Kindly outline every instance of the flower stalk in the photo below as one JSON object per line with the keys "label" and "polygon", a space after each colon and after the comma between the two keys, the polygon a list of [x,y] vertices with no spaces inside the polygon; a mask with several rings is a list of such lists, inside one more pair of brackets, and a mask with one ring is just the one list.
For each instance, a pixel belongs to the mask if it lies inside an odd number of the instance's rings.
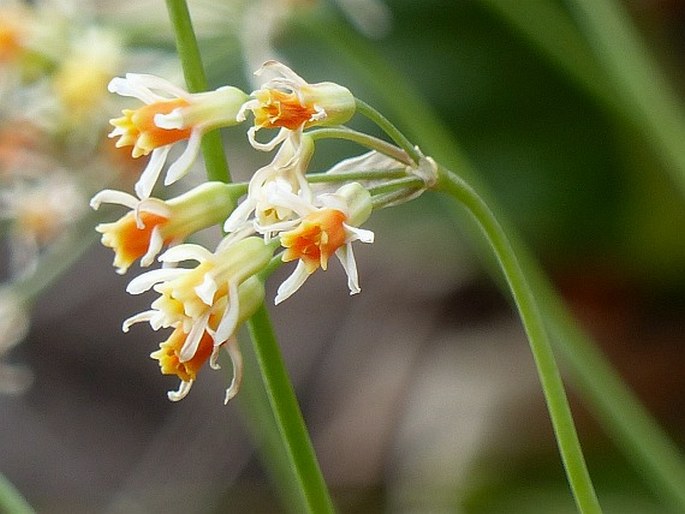
{"label": "flower stalk", "polygon": [[4,475],[0,474],[0,511],[15,514],[35,514],[35,511],[19,492],[14,485],[9,482]]}
{"label": "flower stalk", "polygon": [[[299,486],[299,491],[309,512],[326,514],[334,512],[333,504],[322,474],[291,383],[287,373],[266,308],[263,303],[247,323],[276,426],[295,481]],[[187,5],[185,0],[167,0],[167,6],[177,39],[177,47],[190,92],[206,89],[206,81]],[[204,135],[202,149],[209,180],[230,181],[230,174],[217,131]],[[215,143],[205,144],[205,140],[216,133]]]}
{"label": "flower stalk", "polygon": [[[185,0],[166,0],[167,10],[175,32],[177,50],[182,66],[188,89],[192,93],[208,90],[208,84],[187,4]],[[225,182],[230,182],[230,171],[224,152],[219,129],[207,133],[202,137],[201,149],[207,172],[208,180],[213,180]]]}
{"label": "flower stalk", "polygon": [[465,207],[476,220],[486,236],[501,266],[522,320],[536,365],[559,449],[566,472],[579,512],[586,514],[593,514],[602,512],[584,459],[561,377],[553,353],[543,318],[511,244],[502,228],[487,205],[475,191],[459,177],[440,166],[438,183],[435,190],[445,193]]}

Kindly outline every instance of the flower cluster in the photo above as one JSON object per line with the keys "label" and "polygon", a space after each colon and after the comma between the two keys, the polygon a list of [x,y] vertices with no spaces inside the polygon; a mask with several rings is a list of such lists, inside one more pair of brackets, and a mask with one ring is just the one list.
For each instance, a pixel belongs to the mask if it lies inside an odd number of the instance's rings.
{"label": "flower cluster", "polygon": [[[121,27],[107,27],[104,19],[91,17],[83,5],[69,2],[2,0],[0,4],[0,218],[2,251],[8,256],[1,280],[0,289],[13,293],[1,296],[0,325],[15,317],[7,314],[25,310],[35,295],[46,285],[46,273],[36,273],[42,268],[56,267],[52,260],[67,261],[93,237],[83,220],[88,216],[87,199],[105,186],[117,187],[128,182],[131,158],[114,149],[107,137],[108,125],[102,111],[114,111],[116,104],[106,87],[111,79],[152,51],[127,45]],[[10,339],[0,336],[0,347],[7,350],[18,342],[24,331],[17,331]],[[170,55],[155,52],[159,66],[172,62]],[[0,376],[0,393],[20,390],[18,379],[11,387],[2,388]]]}
{"label": "flower cluster", "polygon": [[[274,302],[280,304],[296,292],[317,269],[327,270],[330,257],[337,257],[347,275],[350,295],[361,291],[352,242],[373,243],[374,233],[361,227],[377,204],[371,178],[365,181],[365,172],[393,171],[411,177],[421,168],[394,146],[390,157],[376,151],[337,164],[328,173],[307,175],[314,147],[313,127],[339,127],[354,115],[357,102],[348,89],[331,82],[309,83],[282,63],[268,60],[255,74],[271,76],[249,95],[230,85],[198,94],[188,92],[154,75],[131,74],[111,80],[108,90],[141,101],[137,108],[124,109],[121,117],[110,120],[117,147],[131,147],[131,157],[150,156],[134,188],[136,195],[107,189],[94,196],[90,205],[96,209],[104,202],[122,205],[130,210],[119,221],[97,225],[104,245],[115,250],[114,266],[123,274],[137,261],[145,268],[158,259],[163,267],[145,272],[131,280],[126,291],[136,295],[153,289],[158,295],[149,309],[124,321],[124,332],[134,323],[148,322],[153,330],[170,329],[171,334],[151,356],[158,361],[162,373],[179,377],[180,387],[167,395],[173,402],[186,396],[205,362],[218,369],[219,350],[225,347],[233,364],[233,379],[224,397],[226,402],[237,393],[242,375],[242,362],[235,333],[241,323],[253,315],[264,300],[264,280],[276,263],[296,262],[292,273],[279,287]],[[152,195],[163,173],[165,186],[181,180],[197,157],[200,140],[207,131],[246,122],[250,117],[253,121],[247,130],[248,141],[255,150],[275,153],[270,163],[255,171],[247,184],[205,183],[166,201]],[[222,225],[225,235],[214,250],[185,242],[195,232],[214,225]],[[267,143],[256,139],[259,130],[277,131]],[[397,190],[407,198],[417,193],[415,185]],[[170,159],[172,146],[184,146],[178,158]],[[356,181],[345,178],[352,171],[363,179]]]}

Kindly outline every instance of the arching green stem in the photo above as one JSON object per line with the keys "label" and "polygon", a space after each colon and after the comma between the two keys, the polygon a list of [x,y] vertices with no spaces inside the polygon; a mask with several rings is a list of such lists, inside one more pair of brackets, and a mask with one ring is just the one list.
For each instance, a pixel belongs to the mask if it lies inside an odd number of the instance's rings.
{"label": "arching green stem", "polygon": [[508,238],[489,208],[477,193],[459,177],[443,168],[439,168],[439,178],[435,189],[445,193],[465,207],[475,218],[495,253],[508,284],[517,307],[530,344],[565,470],[579,511],[585,514],[594,514],[602,512],[593,487],[582,452],[563,384],[552,350],[544,322],[535,299]]}
{"label": "arching green stem", "polygon": [[412,164],[412,160],[408,154],[400,148],[385,141],[369,135],[344,127],[333,127],[329,128],[323,128],[312,130],[306,133],[314,140],[328,138],[348,140],[370,149],[375,150],[400,162],[408,164]]}
{"label": "arching green stem", "polygon": [[365,116],[376,124],[401,148],[408,154],[414,163],[418,163],[421,157],[420,153],[417,149],[391,122],[375,109],[360,99],[356,99],[356,106],[357,112]]}

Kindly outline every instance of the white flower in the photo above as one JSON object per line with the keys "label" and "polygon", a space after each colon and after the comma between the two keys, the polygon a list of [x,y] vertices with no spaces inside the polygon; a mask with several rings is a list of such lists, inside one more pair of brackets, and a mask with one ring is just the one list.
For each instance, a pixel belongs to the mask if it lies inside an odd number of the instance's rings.
{"label": "white flower", "polygon": [[357,240],[366,243],[373,243],[374,233],[357,227],[369,218],[372,208],[371,199],[367,190],[357,183],[352,183],[341,187],[336,193],[320,195],[317,199],[318,206],[308,204],[295,195],[280,191],[274,200],[289,204],[301,217],[295,228],[280,233],[281,245],[287,249],[282,255],[283,262],[298,260],[295,270],[279,287],[275,299],[276,305],[288,298],[298,290],[312,273],[320,268],[326,271],[329,257],[334,254],[341,263],[347,275],[350,294],[360,293],[357,268],[351,243]]}
{"label": "white flower", "polygon": [[134,261],[140,258],[140,266],[149,266],[165,245],[181,242],[194,233],[205,228],[216,225],[225,219],[242,187],[238,185],[215,182],[206,182],[177,197],[167,200],[152,198],[140,199],[123,191],[107,190],[101,191],[92,198],[90,204],[96,210],[103,203],[111,203],[125,206],[132,210],[113,223],[103,223],[97,226],[96,230],[102,233],[102,244],[113,249],[115,253],[114,265],[120,274],[124,274]]}
{"label": "white flower", "polygon": [[[270,201],[274,196],[278,197],[277,190],[283,190],[298,195],[306,202],[311,202],[312,194],[305,176],[306,171],[313,152],[313,143],[309,137],[303,136],[299,145],[295,147],[291,140],[284,141],[275,156],[272,162],[256,171],[249,182],[247,197],[240,203],[227,219],[224,225],[225,232],[233,232],[247,226],[252,226],[254,230],[263,235],[266,241],[270,240],[273,234],[277,232],[283,223],[289,222],[295,213],[291,207],[282,202],[274,204]],[[254,212],[254,219],[249,219]]]}
{"label": "white flower", "polygon": [[[248,110],[254,113],[254,125],[248,131],[248,138],[253,147],[260,150],[271,151],[279,144],[291,137],[295,147],[299,145],[300,137],[304,129],[316,125],[336,125],[344,123],[352,117],[356,108],[355,98],[347,88],[331,82],[325,82],[310,84],[284,64],[272,60],[266,62],[254,74],[259,75],[268,72],[277,75],[251,94],[252,99],[244,103],[238,114],[238,121],[244,121]],[[256,132],[263,128],[278,128],[279,132],[269,143],[260,143],[255,139]]]}
{"label": "white flower", "polygon": [[208,92],[192,94],[157,76],[128,73],[125,78],[116,77],[108,84],[109,91],[120,95],[134,97],[147,104],[137,110],[123,110],[123,116],[109,121],[115,128],[108,136],[119,137],[116,147],[133,146],[132,154],[134,158],[152,153],[150,159],[135,187],[138,196],[144,198],[149,196],[166,161],[170,150],[175,143],[188,140],[184,151],[168,169],[165,179],[165,186],[174,183],[187,173],[198,153],[202,136],[208,131],[220,127],[237,124],[236,116],[247,96],[237,88],[227,86]]}
{"label": "white flower", "polygon": [[[165,268],[149,271],[133,279],[126,290],[131,294],[140,294],[152,288],[161,295],[152,304],[152,309],[133,316],[123,322],[123,330],[127,332],[132,324],[147,321],[154,330],[164,327],[174,327],[174,333],[152,357],[159,359],[163,373],[175,373],[182,381],[180,389],[169,397],[174,401],[186,395],[198,369],[208,358],[212,367],[216,367],[216,360],[220,346],[228,342],[229,352],[233,360],[236,378],[240,373],[240,363],[236,348],[230,341],[238,326],[254,313],[264,299],[263,283],[254,275],[268,264],[273,250],[259,238],[236,235],[225,238],[214,253],[195,244],[182,244],[168,250],[159,257],[162,262],[175,265],[190,260],[198,262],[195,268]],[[230,388],[227,398],[236,392]]]}

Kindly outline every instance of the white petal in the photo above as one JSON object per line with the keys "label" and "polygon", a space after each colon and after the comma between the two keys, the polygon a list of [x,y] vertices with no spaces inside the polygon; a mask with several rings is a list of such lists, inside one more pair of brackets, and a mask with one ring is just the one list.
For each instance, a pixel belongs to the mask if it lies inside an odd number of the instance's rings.
{"label": "white petal", "polygon": [[309,276],[304,263],[300,260],[292,274],[279,286],[274,302],[277,305],[288,298],[298,290],[304,283]]}
{"label": "white petal", "polygon": [[347,235],[346,242],[358,240],[364,243],[373,243],[375,238],[375,234],[371,230],[363,229],[358,227],[354,227],[343,223],[344,228]]}
{"label": "white petal", "polygon": [[128,73],[125,78],[117,77],[112,79],[108,85],[108,91],[127,97],[134,97],[147,104],[150,104],[161,100],[162,98],[136,83],[136,81],[131,79],[135,77],[136,74]]}
{"label": "white petal", "polygon": [[282,207],[296,212],[299,216],[303,217],[309,214],[315,210],[315,206],[298,195],[293,193],[291,185],[286,180],[278,179],[269,183],[264,187],[265,203],[277,207]]}
{"label": "white petal", "polygon": [[96,210],[99,208],[102,203],[118,204],[133,209],[137,206],[139,199],[128,193],[121,191],[106,189],[94,195],[90,202],[90,207]]}
{"label": "white petal", "polygon": [[[171,97],[183,98],[188,100],[192,97],[187,91],[160,77],[149,74],[126,73],[126,78],[136,90],[140,90],[144,89],[157,97],[156,101],[168,99]],[[161,96],[153,93],[154,90],[161,92],[168,96]]]}
{"label": "white petal", "polygon": [[180,244],[171,248],[170,248],[161,255],[158,260],[165,263],[172,262],[180,262],[188,260],[194,260],[198,262],[208,261],[213,259],[214,254],[207,249],[200,245],[189,243],[185,244]]}
{"label": "white petal", "polygon": [[167,394],[169,400],[174,402],[182,400],[189,392],[193,383],[192,379],[191,381],[185,382],[187,381],[182,381],[177,391],[169,391]]}
{"label": "white petal", "polygon": [[286,140],[292,131],[284,127],[280,129],[277,135],[270,141],[266,143],[261,143],[255,139],[255,135],[258,130],[259,129],[253,126],[248,129],[247,135],[251,145],[256,149],[263,151],[271,151],[279,144]]}
{"label": "white petal", "polygon": [[132,316],[126,319],[122,324],[122,332],[127,333],[132,325],[136,323],[150,321],[154,316],[158,314],[156,310],[148,310]]}
{"label": "white petal", "polygon": [[240,108],[236,116],[236,121],[241,122],[245,121],[247,116],[247,111],[260,107],[260,103],[257,99],[253,99],[245,102]]}
{"label": "white petal", "polygon": [[262,235],[270,235],[281,232],[290,230],[294,228],[302,222],[299,218],[294,220],[289,220],[281,222],[268,224],[269,225],[263,225],[259,223],[255,219],[254,224],[255,230]]}
{"label": "white petal", "polygon": [[179,129],[183,129],[184,127],[182,111],[183,108],[179,107],[166,114],[159,113],[155,115],[153,120],[155,125],[160,128],[166,130]]}
{"label": "white petal", "polygon": [[188,172],[199,152],[202,135],[202,131],[198,129],[191,131],[191,135],[187,142],[186,148],[176,161],[169,167],[165,177],[164,184],[168,185],[172,184],[184,176]]}
{"label": "white petal", "polygon": [[179,359],[181,363],[186,362],[192,359],[197,351],[198,347],[207,327],[207,323],[209,318],[209,312],[208,312],[194,322],[179,353]]}
{"label": "white petal", "polygon": [[230,385],[225,394],[224,404],[227,404],[238,392],[242,381],[243,373],[243,366],[242,355],[239,348],[237,339],[232,338],[225,346],[232,362],[233,368],[233,377]]}
{"label": "white petal", "polygon": [[210,368],[214,370],[218,370],[222,368],[221,367],[218,361],[220,352],[221,346],[214,346],[211,353],[209,361]]}
{"label": "white petal", "polygon": [[203,283],[193,289],[197,295],[206,305],[210,306],[213,304],[214,296],[218,288],[217,284],[211,273],[206,273],[204,276]]}
{"label": "white petal", "polygon": [[238,285],[235,283],[229,283],[228,304],[221,321],[216,331],[213,335],[215,345],[219,345],[226,341],[235,332],[239,316]]}
{"label": "white petal", "polygon": [[223,227],[225,232],[234,232],[243,226],[248,219],[255,207],[254,202],[248,199],[244,199],[233,211],[226,220]]}
{"label": "white petal", "polygon": [[356,263],[353,253],[352,247],[349,243],[343,247],[340,247],[335,253],[342,265],[348,277],[348,287],[350,291],[350,294],[358,294],[362,289],[359,287],[358,274]]}
{"label": "white petal", "polygon": [[163,246],[164,240],[163,240],[159,226],[155,226],[151,232],[150,241],[147,252],[142,257],[140,260],[140,266],[146,267],[153,263],[154,259],[161,250]]}
{"label": "white petal", "polygon": [[140,294],[152,288],[155,284],[175,279],[189,271],[185,269],[169,268],[164,268],[146,272],[133,279],[127,286],[126,291],[130,294]]}
{"label": "white petal", "polygon": [[166,161],[169,152],[172,145],[166,145],[162,147],[154,149],[151,154],[148,162],[139,179],[136,183],[134,188],[139,198],[143,199],[149,197],[158,179],[160,173]]}
{"label": "white petal", "polygon": [[306,85],[307,82],[286,65],[276,60],[268,60],[262,64],[262,65],[254,74],[258,76],[262,75],[266,70],[276,73],[298,85]]}
{"label": "white petal", "polygon": [[168,207],[162,200],[155,198],[145,198],[147,199],[140,200],[135,207],[135,212],[136,224],[139,229],[141,229],[145,226],[141,216],[141,212],[146,212],[166,218],[171,218],[172,214],[171,210]]}

